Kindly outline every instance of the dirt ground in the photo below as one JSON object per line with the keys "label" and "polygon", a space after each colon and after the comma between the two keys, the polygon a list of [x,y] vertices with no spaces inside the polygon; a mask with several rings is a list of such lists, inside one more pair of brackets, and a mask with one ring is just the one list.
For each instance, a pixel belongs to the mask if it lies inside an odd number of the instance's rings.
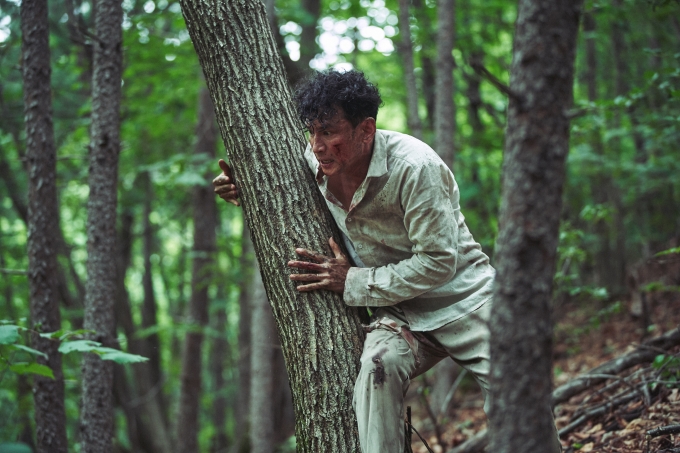
{"label": "dirt ground", "polygon": [[[680,453],[680,434],[663,435],[647,440],[646,432],[651,429],[680,423],[680,383],[672,381],[677,377],[676,362],[660,368],[648,363],[621,372],[616,379],[612,378],[579,394],[554,409],[557,428],[562,429],[587,410],[611,402],[631,389],[638,390],[627,403],[604,409],[604,413],[591,418],[561,437],[565,453],[580,452],[624,453]],[[660,335],[680,326],[680,291],[658,291],[649,297],[649,327],[644,330],[642,317],[632,314],[639,312],[634,301],[628,300],[605,304],[600,302],[576,301],[565,303],[555,309],[554,385],[559,386],[603,363],[632,350],[644,339]],[[424,382],[417,380],[410,386],[406,404],[412,407],[414,426],[426,440],[435,453],[444,453],[486,427],[486,418],[482,408],[482,396],[476,385],[471,379],[456,391],[449,416],[438,421],[444,448],[438,442],[434,425],[418,395]],[[413,434],[412,446],[414,453],[428,453],[424,444]],[[680,358],[680,346],[670,352]]]}

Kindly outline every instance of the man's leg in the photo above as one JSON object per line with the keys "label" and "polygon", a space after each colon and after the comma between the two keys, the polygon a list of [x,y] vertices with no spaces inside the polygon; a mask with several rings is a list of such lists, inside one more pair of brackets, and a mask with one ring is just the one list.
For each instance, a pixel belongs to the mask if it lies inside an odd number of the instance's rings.
{"label": "man's leg", "polygon": [[[478,309],[462,318],[433,331],[428,333],[436,339],[456,362],[471,373],[482,389],[485,397],[484,411],[488,414],[491,402],[489,397],[490,359],[490,334],[488,326],[492,303],[488,301]],[[545,453],[561,453],[561,446],[556,428],[551,435],[554,440],[552,451]],[[551,408],[546,407],[546,417],[553,417]]]}
{"label": "man's leg", "polygon": [[411,347],[401,334],[379,326],[367,334],[361,359],[361,369],[355,385],[353,404],[357,418],[360,442],[363,453],[404,453],[404,432],[403,409],[404,395],[410,383],[409,376],[415,368],[415,357]]}

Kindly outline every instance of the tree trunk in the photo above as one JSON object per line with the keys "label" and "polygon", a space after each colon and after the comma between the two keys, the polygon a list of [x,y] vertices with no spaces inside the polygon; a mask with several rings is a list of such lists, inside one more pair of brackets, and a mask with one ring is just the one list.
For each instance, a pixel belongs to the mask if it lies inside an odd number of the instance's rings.
{"label": "tree trunk", "polygon": [[[216,308],[210,312],[216,337],[213,338],[210,354],[209,367],[213,385],[212,390],[213,398],[211,410],[211,420],[215,431],[211,441],[210,452],[225,452],[228,446],[227,425],[226,427],[228,402],[226,393],[227,387],[224,377],[224,369],[234,365],[232,360],[226,360],[231,354],[226,332],[227,326],[226,303],[227,297],[225,285],[219,285],[217,293]],[[243,392],[243,389],[239,388],[238,392]]]}
{"label": "tree trunk", "polygon": [[339,295],[328,292],[299,293],[289,278],[288,261],[296,256],[293,249],[302,246],[329,254],[328,238],[334,236],[339,244],[340,239],[330,214],[302,155],[305,140],[286,83],[281,62],[275,49],[262,4],[258,2],[208,2],[204,0],[185,0],[181,2],[188,28],[201,62],[216,109],[218,120],[240,194],[267,292],[279,330],[292,388],[296,417],[298,452],[355,452],[359,450],[355,417],[351,405],[354,382],[358,374],[363,335],[358,310],[346,306]]}
{"label": "tree trunk", "polygon": [[[128,433],[132,447],[137,443],[143,451],[151,453],[167,453],[171,451],[171,445],[165,420],[165,415],[156,396],[161,390],[152,384],[150,364],[146,363],[131,364],[134,380],[130,383],[121,366],[116,365],[114,372],[114,389],[118,403],[122,406],[128,422]],[[128,341],[128,352],[139,355],[148,356],[148,347],[144,339],[136,336],[137,330],[134,324],[129,298],[125,284],[126,272],[130,264],[132,244],[132,215],[128,212],[123,212],[122,216],[118,246],[116,313],[116,324],[125,334]],[[130,429],[131,424],[134,429]]]}
{"label": "tree trunk", "polygon": [[580,7],[580,1],[562,0],[547,3],[536,0],[519,0],[510,82],[511,98],[509,103],[503,172],[503,193],[500,214],[497,256],[497,274],[491,323],[491,355],[492,359],[490,429],[492,436],[490,451],[501,453],[522,451],[541,452],[553,451],[556,442],[551,411],[552,328],[550,298],[554,273],[565,166],[569,143],[569,122],[564,113],[572,103],[573,68]]}
{"label": "tree trunk", "polygon": [[[194,241],[192,267],[191,298],[189,308],[189,322],[199,330],[187,331],[182,361],[181,385],[177,424],[177,453],[198,452],[199,406],[201,393],[203,328],[208,323],[208,290],[212,280],[213,255],[216,249],[216,210],[215,195],[206,177],[205,185],[194,187],[193,196],[193,204]],[[195,149],[195,155],[214,158],[217,138],[214,109],[207,89],[202,89],[199,95],[197,134],[198,139]]]}
{"label": "tree trunk", "polygon": [[418,111],[418,94],[414,69],[412,40],[410,30],[410,14],[409,12],[410,0],[399,0],[399,19],[401,40],[400,53],[403,62],[404,78],[406,87],[407,113],[407,120],[409,129],[412,135],[421,140],[423,139],[422,126]]}
{"label": "tree trunk", "polygon": [[[49,43],[48,10],[46,0],[24,0],[21,5],[22,63],[24,90],[24,114],[26,133],[26,154],[29,177],[29,197],[27,213],[27,241],[30,314],[33,329],[45,332],[54,332],[61,328],[57,271],[57,240],[54,229],[59,222],[56,181],[56,157],[52,119],[50,54]],[[33,334],[31,341],[33,347],[47,355],[47,359],[38,356],[38,362],[52,369],[55,379],[37,375],[33,377],[33,389],[36,427],[36,448],[38,452],[67,452],[66,419],[64,400],[64,384],[61,359],[57,342]]]}
{"label": "tree trunk", "polygon": [[250,423],[250,453],[269,453],[275,451],[275,420],[273,407],[274,391],[274,359],[273,348],[275,332],[275,325],[267,299],[259,270],[255,270],[252,283],[252,309],[251,342]]}
{"label": "tree trunk", "polygon": [[239,391],[236,399],[235,424],[234,453],[247,453],[249,449],[249,417],[250,411],[251,351],[252,297],[252,280],[255,266],[253,252],[253,247],[249,231],[244,222],[241,243],[241,255],[239,261],[241,279],[240,284],[239,307],[239,322],[238,345],[239,354],[238,363],[238,385]]}
{"label": "tree trunk", "polygon": [[[427,51],[427,46],[425,46],[419,53],[422,72],[421,81],[422,90],[425,101],[427,114],[426,123],[429,130],[434,130],[435,106],[435,72],[433,63],[431,58]],[[426,6],[422,0],[412,0],[415,15],[422,31],[422,36],[419,42],[425,42],[430,43],[435,39],[433,35],[431,21]]]}
{"label": "tree trunk", "polygon": [[455,154],[455,144],[454,139],[456,130],[455,107],[453,99],[454,91],[453,70],[455,64],[452,53],[454,47],[455,33],[455,0],[438,0],[437,66],[436,79],[435,124],[435,131],[436,141],[435,150],[450,169],[453,165]]}
{"label": "tree trunk", "polygon": [[[87,241],[88,258],[84,324],[85,329],[96,331],[92,338],[107,346],[113,346],[115,331],[114,311],[116,292],[116,217],[120,122],[121,78],[122,62],[122,9],[120,0],[98,0],[95,14],[95,45],[92,87],[92,114],[89,180],[90,193],[88,202]],[[83,360],[81,430],[83,452],[103,453],[112,451],[113,425],[113,362],[103,361],[94,354],[86,354]]]}

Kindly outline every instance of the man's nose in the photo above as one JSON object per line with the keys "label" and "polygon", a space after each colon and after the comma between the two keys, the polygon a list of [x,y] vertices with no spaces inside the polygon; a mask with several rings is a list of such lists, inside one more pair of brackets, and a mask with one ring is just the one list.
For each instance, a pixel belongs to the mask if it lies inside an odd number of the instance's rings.
{"label": "man's nose", "polygon": [[311,139],[311,144],[313,152],[316,154],[323,152],[325,149],[325,144],[323,140],[315,137]]}

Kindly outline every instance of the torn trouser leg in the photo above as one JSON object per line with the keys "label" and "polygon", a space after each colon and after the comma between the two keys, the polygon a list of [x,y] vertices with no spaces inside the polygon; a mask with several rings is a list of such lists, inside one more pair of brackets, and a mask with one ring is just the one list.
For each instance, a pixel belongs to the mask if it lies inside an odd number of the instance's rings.
{"label": "torn trouser leg", "polygon": [[410,383],[409,376],[416,367],[416,354],[417,342],[411,338],[411,346],[402,335],[408,329],[402,329],[396,322],[388,318],[382,318],[367,327],[367,335],[361,360],[361,369],[355,385],[353,404],[357,417],[360,442],[363,453],[402,453],[404,449],[403,406],[404,395]]}

